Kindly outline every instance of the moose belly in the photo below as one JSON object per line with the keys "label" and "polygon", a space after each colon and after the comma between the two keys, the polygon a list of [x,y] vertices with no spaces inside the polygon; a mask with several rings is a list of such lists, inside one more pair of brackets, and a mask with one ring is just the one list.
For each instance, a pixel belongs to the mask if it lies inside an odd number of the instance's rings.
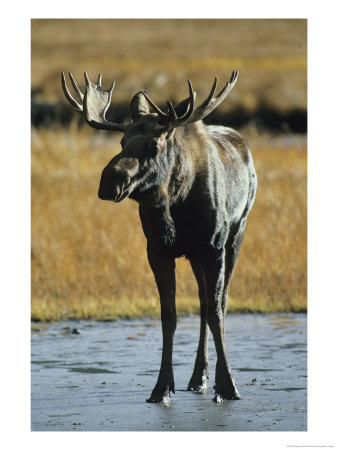
{"label": "moose belly", "polygon": [[229,224],[224,213],[217,211],[209,211],[208,215],[201,216],[198,212],[194,212],[187,213],[185,209],[177,208],[171,210],[171,215],[173,228],[172,239],[168,239],[164,230],[167,219],[161,210],[157,208],[150,208],[140,205],[139,211],[143,230],[148,242],[148,247],[152,248],[157,254],[174,257],[198,255],[210,250],[222,248],[224,245],[228,234]]}
{"label": "moose belly", "polygon": [[199,255],[212,250],[218,250],[224,247],[229,231],[229,222],[223,212],[217,211],[209,211],[208,217],[204,217],[198,214],[192,214],[189,216],[182,216],[173,214],[173,217],[176,228],[176,238],[175,243],[177,250],[177,252],[188,257]]}

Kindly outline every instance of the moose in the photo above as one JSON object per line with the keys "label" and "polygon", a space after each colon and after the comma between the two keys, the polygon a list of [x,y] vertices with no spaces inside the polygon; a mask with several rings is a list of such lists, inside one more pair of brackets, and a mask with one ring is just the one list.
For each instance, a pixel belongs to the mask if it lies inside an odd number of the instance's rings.
{"label": "moose", "polygon": [[102,89],[102,74],[93,84],[85,72],[86,89],[82,94],[70,72],[69,77],[78,101],[68,91],[64,71],[61,77],[62,85],[65,96],[74,109],[84,116],[88,124],[94,128],[122,132],[121,151],[107,164],[102,173],[98,193],[100,199],[118,203],[129,197],[138,202],[140,219],[147,242],[147,256],[156,281],[160,299],[163,343],[161,364],[157,382],[147,402],[169,404],[171,392],[175,394],[175,388],[172,362],[173,342],[177,319],[175,301],[175,259],[184,256],[188,259],[197,282],[200,302],[200,335],[194,368],[187,390],[205,393],[209,376],[208,349],[208,334],[211,329],[217,354],[213,400],[217,403],[227,400],[240,398],[227,358],[225,342],[225,317],[228,298],[228,288],[239,252],[248,214],[253,204],[257,186],[257,179],[250,150],[244,138],[236,131],[228,127],[203,125],[202,119],[211,113],[227,96],[237,81],[238,71],[233,71],[229,80],[216,96],[217,77],[215,79],[209,95],[200,106],[195,107],[196,93],[188,79],[189,96],[174,107],[170,100],[165,108],[160,108],[150,99],[145,91],[138,92],[132,99],[130,105],[131,120],[129,124],[119,124],[106,120],[106,112],[110,104],[115,81],[108,90]]}

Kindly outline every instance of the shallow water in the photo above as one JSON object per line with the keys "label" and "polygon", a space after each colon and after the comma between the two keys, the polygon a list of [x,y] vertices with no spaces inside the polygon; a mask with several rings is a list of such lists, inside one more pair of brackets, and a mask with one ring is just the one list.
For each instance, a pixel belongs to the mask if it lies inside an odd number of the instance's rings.
{"label": "shallow water", "polygon": [[31,428],[35,431],[209,431],[305,431],[307,427],[307,335],[305,314],[257,315],[229,315],[226,319],[226,333],[228,357],[241,397],[240,401],[227,401],[222,404],[213,404],[213,384],[216,359],[213,340],[210,335],[209,349],[210,378],[208,382],[208,392],[204,394],[185,391],[193,369],[199,334],[199,317],[183,318],[179,320],[175,337],[173,358],[176,393],[171,395],[171,402],[169,407],[145,403],[156,382],[160,363],[162,342],[160,321],[144,320],[123,320],[114,322],[72,321],[50,324],[32,333],[31,355],[32,359],[31,388]]}

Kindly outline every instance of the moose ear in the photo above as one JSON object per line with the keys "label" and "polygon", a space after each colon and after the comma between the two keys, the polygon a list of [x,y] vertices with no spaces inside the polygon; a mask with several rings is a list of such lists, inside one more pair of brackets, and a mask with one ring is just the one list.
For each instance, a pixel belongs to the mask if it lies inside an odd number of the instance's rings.
{"label": "moose ear", "polygon": [[140,118],[140,116],[147,114],[149,114],[149,106],[142,92],[142,90],[135,95],[131,101],[130,105],[130,109],[132,120],[135,121]]}
{"label": "moose ear", "polygon": [[[175,105],[175,110],[178,117],[181,117],[186,113],[190,103],[190,97],[189,97],[184,100],[180,102],[176,107]],[[194,90],[193,95],[194,93],[194,100],[196,97],[196,93]]]}

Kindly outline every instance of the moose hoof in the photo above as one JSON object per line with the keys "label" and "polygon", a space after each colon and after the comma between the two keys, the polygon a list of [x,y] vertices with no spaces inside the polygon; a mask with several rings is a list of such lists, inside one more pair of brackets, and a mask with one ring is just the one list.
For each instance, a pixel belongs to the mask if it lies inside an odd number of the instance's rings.
{"label": "moose hoof", "polygon": [[147,399],[146,400],[147,403],[156,403],[165,406],[169,406],[170,402],[170,398],[169,394],[168,396],[159,397],[151,395],[151,397]]}
{"label": "moose hoof", "polygon": [[151,395],[150,398],[146,399],[147,404],[148,403],[156,403],[160,404],[164,406],[168,406],[170,403],[170,390],[174,391],[175,393],[174,389],[170,389],[168,385],[164,390],[154,389],[154,390]]}
{"label": "moose hoof", "polygon": [[203,381],[199,383],[193,382],[189,382],[188,386],[187,391],[191,391],[201,393],[205,393],[207,390],[207,385],[206,380],[201,380]]}
{"label": "moose hoof", "polygon": [[187,391],[191,391],[197,393],[199,393],[203,394],[207,392],[207,386],[205,385],[197,385],[191,386],[189,385],[187,389]]}
{"label": "moose hoof", "polygon": [[226,400],[238,400],[240,399],[240,395],[236,388],[234,388],[234,390],[230,392],[216,392],[214,397],[213,400],[216,403],[222,403]]}

